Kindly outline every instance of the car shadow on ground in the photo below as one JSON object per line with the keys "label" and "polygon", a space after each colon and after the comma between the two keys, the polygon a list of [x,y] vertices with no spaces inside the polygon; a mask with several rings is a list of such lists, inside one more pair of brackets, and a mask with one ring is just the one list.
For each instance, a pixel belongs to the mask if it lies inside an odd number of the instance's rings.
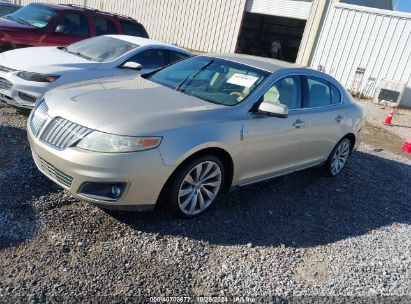
{"label": "car shadow on ground", "polygon": [[[25,130],[17,128],[5,126],[0,126],[0,249],[2,249],[16,245],[35,236],[38,230],[39,226],[33,203],[39,197],[58,190],[58,188],[39,173],[33,162]],[[46,193],[43,189],[48,189]]]}
{"label": "car shadow on ground", "polygon": [[227,197],[201,216],[190,220],[178,219],[162,214],[110,213],[133,229],[146,232],[185,237],[218,245],[244,245],[250,243],[255,246],[276,246],[283,245],[299,248],[323,245],[362,235],[372,230],[397,222],[411,224],[411,166],[362,152],[355,152],[343,172],[336,178],[323,177],[318,168],[308,170],[250,186],[231,192]]}

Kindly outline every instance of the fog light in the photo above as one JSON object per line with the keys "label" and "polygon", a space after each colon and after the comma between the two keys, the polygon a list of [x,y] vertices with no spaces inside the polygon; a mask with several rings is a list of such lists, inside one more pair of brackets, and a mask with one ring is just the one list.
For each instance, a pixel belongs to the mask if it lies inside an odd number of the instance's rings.
{"label": "fog light", "polygon": [[19,96],[22,100],[33,103],[36,103],[37,99],[36,97],[20,92],[19,91]]}
{"label": "fog light", "polygon": [[117,198],[120,197],[121,193],[122,192],[121,187],[120,187],[116,185],[114,186],[112,186],[111,189],[112,196]]}
{"label": "fog light", "polygon": [[116,201],[121,198],[126,188],[126,183],[101,183],[87,182],[82,185],[79,191],[79,194],[85,197],[90,198],[95,200],[112,201]]}

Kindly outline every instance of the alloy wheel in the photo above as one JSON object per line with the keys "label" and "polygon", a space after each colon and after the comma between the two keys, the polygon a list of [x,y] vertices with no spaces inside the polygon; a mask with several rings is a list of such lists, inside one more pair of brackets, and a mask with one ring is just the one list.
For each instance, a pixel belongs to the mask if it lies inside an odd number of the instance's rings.
{"label": "alloy wheel", "polygon": [[347,161],[350,154],[350,142],[347,140],[343,140],[336,149],[332,158],[331,165],[331,174],[336,175],[341,172],[341,171],[344,167]]}
{"label": "alloy wheel", "polygon": [[184,178],[178,192],[178,205],[180,209],[185,215],[192,216],[197,215],[207,209],[217,196],[220,190],[222,183],[222,171],[219,165],[212,161],[204,161],[192,168]]}

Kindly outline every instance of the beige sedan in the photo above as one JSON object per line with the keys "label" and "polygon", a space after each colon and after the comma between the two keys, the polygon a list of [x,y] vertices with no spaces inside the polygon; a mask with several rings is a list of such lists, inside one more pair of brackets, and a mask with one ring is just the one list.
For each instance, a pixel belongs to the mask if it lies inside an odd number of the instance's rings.
{"label": "beige sedan", "polygon": [[364,120],[364,111],[335,79],[325,74],[278,61],[242,55],[204,55],[184,60],[142,77],[132,77],[120,80],[108,79],[68,86],[49,92],[32,113],[28,122],[28,134],[35,162],[44,174],[82,200],[108,208],[145,210],[153,208],[160,200],[180,215],[191,218],[205,211],[225,192],[233,186],[240,186],[320,165],[331,176],[337,176],[343,169],[351,153],[360,143]]}

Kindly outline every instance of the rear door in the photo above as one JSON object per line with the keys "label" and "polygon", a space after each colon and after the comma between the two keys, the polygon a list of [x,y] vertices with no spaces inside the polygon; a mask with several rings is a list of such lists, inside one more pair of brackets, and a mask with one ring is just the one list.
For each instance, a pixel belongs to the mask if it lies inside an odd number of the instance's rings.
{"label": "rear door", "polygon": [[49,45],[63,46],[71,44],[90,37],[91,36],[90,21],[88,15],[78,12],[66,12],[61,15],[54,26],[51,30],[51,33],[48,34],[45,40],[46,44]]}
{"label": "rear door", "polygon": [[314,164],[326,160],[334,147],[344,135],[344,125],[346,121],[345,106],[341,101],[341,93],[337,87],[326,80],[322,78],[310,76],[304,76],[303,81],[306,94],[306,104],[304,105],[307,118],[309,131],[306,135],[303,149],[303,153],[307,159],[307,164]]}
{"label": "rear door", "polygon": [[111,18],[105,17],[98,15],[97,15],[93,17],[94,24],[94,28],[95,36],[108,35],[118,34],[118,31],[115,20]]}

